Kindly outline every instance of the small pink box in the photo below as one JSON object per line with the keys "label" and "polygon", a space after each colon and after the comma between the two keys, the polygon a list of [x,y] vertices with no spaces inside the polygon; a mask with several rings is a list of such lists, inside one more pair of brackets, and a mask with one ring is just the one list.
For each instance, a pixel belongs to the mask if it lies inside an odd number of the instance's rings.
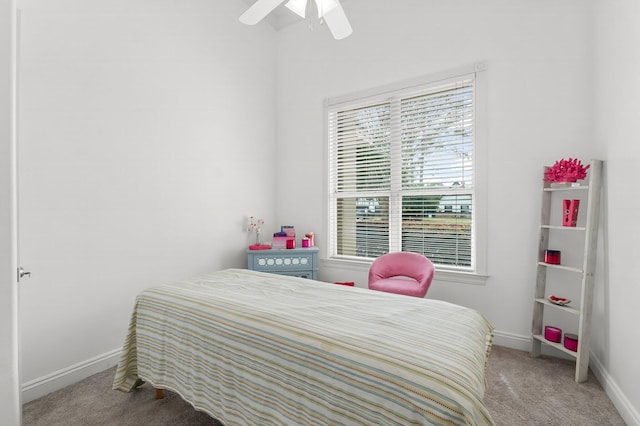
{"label": "small pink box", "polygon": [[545,326],[545,339],[546,339],[552,342],[559,343],[561,342],[562,330],[559,328],[551,326]]}
{"label": "small pink box", "polygon": [[577,352],[578,346],[578,336],[574,334],[567,333],[564,337],[564,347],[572,351]]}
{"label": "small pink box", "polygon": [[278,236],[274,236],[273,238],[273,242],[272,242],[274,249],[280,249],[289,248],[288,246],[287,248],[288,241],[293,240],[295,240],[295,237]]}

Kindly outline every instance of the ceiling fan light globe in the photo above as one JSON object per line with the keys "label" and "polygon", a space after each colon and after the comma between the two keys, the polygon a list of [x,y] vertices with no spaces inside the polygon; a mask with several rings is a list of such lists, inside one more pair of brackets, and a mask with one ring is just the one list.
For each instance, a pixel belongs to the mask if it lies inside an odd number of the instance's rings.
{"label": "ceiling fan light globe", "polygon": [[307,0],[289,0],[289,1],[285,6],[292,11],[304,19],[306,15]]}
{"label": "ceiling fan light globe", "polygon": [[[344,12],[339,0],[314,0],[316,4],[321,23],[326,24],[335,39],[340,40],[347,37],[352,34],[352,29],[348,19]],[[270,13],[287,0],[256,0],[239,18],[240,22],[249,25],[255,25],[263,19]],[[289,0],[285,6],[303,18],[306,16],[306,8],[308,4],[308,0]]]}

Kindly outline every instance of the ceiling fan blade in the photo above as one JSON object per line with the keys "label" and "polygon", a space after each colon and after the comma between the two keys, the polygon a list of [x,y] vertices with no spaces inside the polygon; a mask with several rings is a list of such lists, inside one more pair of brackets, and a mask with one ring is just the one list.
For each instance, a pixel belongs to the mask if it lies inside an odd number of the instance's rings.
{"label": "ceiling fan blade", "polygon": [[334,38],[338,40],[343,39],[352,34],[352,28],[348,19],[340,3],[336,1],[337,5],[325,13],[323,18],[330,30]]}
{"label": "ceiling fan blade", "polygon": [[240,22],[249,25],[254,25],[261,21],[265,17],[282,3],[286,0],[257,0],[254,4],[245,11],[239,18]]}

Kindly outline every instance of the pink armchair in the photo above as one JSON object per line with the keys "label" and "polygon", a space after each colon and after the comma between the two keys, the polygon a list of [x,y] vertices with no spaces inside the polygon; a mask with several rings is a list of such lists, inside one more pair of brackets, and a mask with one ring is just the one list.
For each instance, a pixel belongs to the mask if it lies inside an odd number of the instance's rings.
{"label": "pink armchair", "polygon": [[423,255],[410,252],[393,252],[381,256],[374,260],[369,269],[368,284],[369,289],[417,297],[423,297],[425,296],[433,278],[435,270],[433,263]]}

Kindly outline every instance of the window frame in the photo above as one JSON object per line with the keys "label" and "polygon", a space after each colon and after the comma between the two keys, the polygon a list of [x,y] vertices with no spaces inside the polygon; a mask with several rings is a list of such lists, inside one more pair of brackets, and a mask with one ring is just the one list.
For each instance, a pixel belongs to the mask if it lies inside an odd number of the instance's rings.
{"label": "window frame", "polygon": [[336,255],[332,254],[335,242],[330,241],[332,231],[331,216],[330,169],[329,111],[337,107],[348,108],[353,105],[360,105],[365,98],[369,103],[388,100],[398,92],[409,92],[414,90],[440,86],[448,82],[472,75],[474,79],[474,200],[473,207],[474,211],[472,228],[473,236],[472,255],[474,259],[473,268],[465,269],[437,265],[437,279],[474,284],[484,284],[488,277],[487,272],[487,144],[487,67],[484,61],[475,64],[455,69],[349,94],[338,97],[325,99],[323,107],[325,148],[324,153],[324,233],[327,237],[327,243],[321,253],[321,259],[324,266],[367,270],[371,262],[370,259]]}

